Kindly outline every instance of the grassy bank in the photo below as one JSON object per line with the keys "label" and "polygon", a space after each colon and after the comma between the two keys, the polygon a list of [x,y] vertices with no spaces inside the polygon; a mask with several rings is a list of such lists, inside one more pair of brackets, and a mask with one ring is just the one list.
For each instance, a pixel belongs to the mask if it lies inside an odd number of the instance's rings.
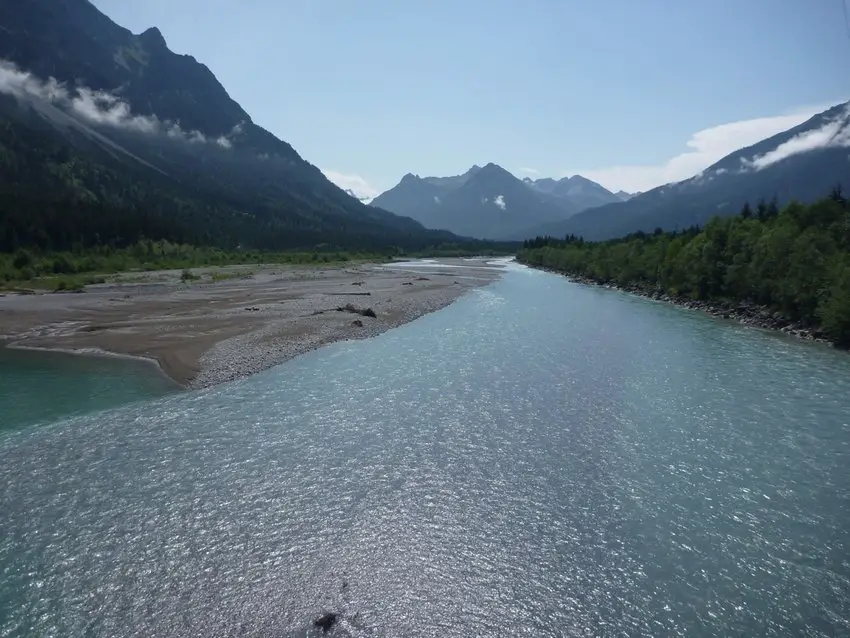
{"label": "grassy bank", "polygon": [[170,243],[166,241],[144,241],[127,248],[98,247],[84,250],[64,252],[39,252],[23,249],[11,254],[0,254],[0,284],[8,288],[19,286],[65,290],[79,289],[85,285],[104,282],[109,275],[131,271],[151,272],[151,271],[245,264],[330,264],[354,261],[385,261],[391,257],[387,254],[359,252],[316,251],[304,252],[230,251]]}
{"label": "grassy bank", "polygon": [[[173,243],[166,241],[141,241],[127,248],[97,247],[64,252],[43,252],[21,249],[11,254],[0,253],[0,287],[6,290],[25,289],[38,289],[62,291],[78,291],[91,284],[104,283],[119,273],[137,272],[149,273],[161,270],[184,270],[183,281],[190,282],[198,277],[191,272],[195,268],[238,265],[278,264],[283,265],[336,265],[353,262],[385,262],[398,257],[458,257],[485,254],[501,255],[510,253],[512,247],[494,249],[487,246],[437,246],[432,249],[408,253],[394,247],[382,252],[360,252],[327,250],[274,252],[250,250],[231,251]],[[215,281],[240,276],[232,273],[213,273],[211,279]],[[141,281],[145,276],[141,274],[136,278]]]}

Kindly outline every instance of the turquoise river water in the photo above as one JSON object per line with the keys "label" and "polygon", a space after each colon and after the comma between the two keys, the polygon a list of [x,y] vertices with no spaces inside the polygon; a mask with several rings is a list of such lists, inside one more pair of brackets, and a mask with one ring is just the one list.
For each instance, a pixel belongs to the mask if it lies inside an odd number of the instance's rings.
{"label": "turquoise river water", "polygon": [[[305,636],[321,611],[341,612],[337,636],[850,636],[850,355],[512,265],[502,279],[431,315],[367,341],[338,343],[244,380],[202,391],[175,393],[154,384],[122,405],[86,404],[87,413],[56,421],[48,410],[0,433],[0,636]],[[43,389],[72,385],[79,400],[98,389],[60,365],[35,377]],[[10,391],[0,388],[0,401],[10,401]]]}

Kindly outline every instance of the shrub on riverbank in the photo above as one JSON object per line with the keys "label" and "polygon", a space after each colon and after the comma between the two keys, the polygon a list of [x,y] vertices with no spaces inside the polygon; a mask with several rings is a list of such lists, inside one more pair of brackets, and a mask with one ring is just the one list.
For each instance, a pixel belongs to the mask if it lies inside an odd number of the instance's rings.
{"label": "shrub on riverbank", "polygon": [[586,242],[574,235],[561,239],[542,237],[526,241],[518,256],[520,262],[587,278],[597,282],[653,289],[674,296],[703,301],[739,301],[756,303],[778,312],[792,321],[820,329],[828,339],[841,346],[850,347],[850,205],[839,188],[828,197],[808,205],[793,202],[781,210],[774,204],[760,202],[754,209],[747,203],[738,216],[712,219],[704,228],[695,227],[679,232],[635,233],[624,238],[602,242]]}
{"label": "shrub on riverbank", "polygon": [[[328,247],[306,251],[273,252],[256,250],[226,250],[160,241],[142,240],[128,247],[98,246],[63,252],[40,252],[28,249],[20,249],[13,253],[0,253],[0,287],[31,282],[35,279],[49,279],[63,275],[96,274],[105,275],[131,271],[180,270],[202,267],[249,264],[312,265],[328,265],[359,261],[384,262],[396,257],[414,257],[397,247],[381,252],[338,251]],[[417,252],[414,256],[471,256],[481,254],[510,254],[519,244],[500,244],[471,241],[467,244],[445,244]]]}

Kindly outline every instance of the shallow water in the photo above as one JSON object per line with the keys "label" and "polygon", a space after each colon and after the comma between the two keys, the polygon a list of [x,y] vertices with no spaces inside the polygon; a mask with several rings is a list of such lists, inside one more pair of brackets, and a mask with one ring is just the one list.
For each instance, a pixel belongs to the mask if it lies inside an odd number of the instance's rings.
{"label": "shallow water", "polygon": [[91,635],[301,636],[322,609],[342,611],[344,620],[336,636],[660,636],[847,635],[850,624],[850,356],[603,289],[579,286],[554,275],[513,267],[502,280],[442,310],[368,341],[335,344],[248,379],[207,390],[169,396],[55,424],[22,429],[0,435],[0,636]]}
{"label": "shallow water", "polygon": [[89,413],[139,400],[146,400],[176,391],[179,387],[168,378],[152,363],[115,357],[96,356],[81,356],[58,352],[20,350],[0,347],[0,431],[51,421],[71,415]]}

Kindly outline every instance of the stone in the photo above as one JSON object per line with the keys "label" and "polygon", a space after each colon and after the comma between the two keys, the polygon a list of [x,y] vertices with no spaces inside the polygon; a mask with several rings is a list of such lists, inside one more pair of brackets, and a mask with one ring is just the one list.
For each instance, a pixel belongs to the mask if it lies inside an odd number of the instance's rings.
{"label": "stone", "polygon": [[335,626],[339,619],[338,614],[331,612],[326,612],[313,621],[314,626],[321,628],[323,633],[327,632]]}

